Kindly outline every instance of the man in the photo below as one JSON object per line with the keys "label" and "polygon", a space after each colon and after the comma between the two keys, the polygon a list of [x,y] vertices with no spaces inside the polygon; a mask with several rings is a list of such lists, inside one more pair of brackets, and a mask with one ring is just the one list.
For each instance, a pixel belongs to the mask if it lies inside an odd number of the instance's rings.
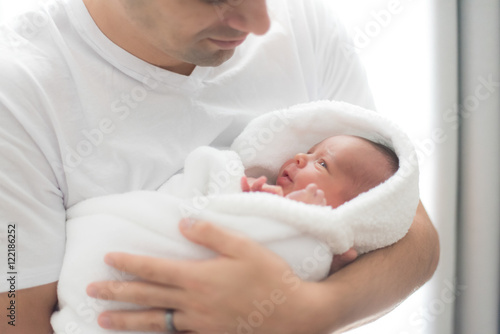
{"label": "man", "polygon": [[[0,72],[5,79],[0,84],[0,141],[0,212],[4,221],[17,226],[16,251],[18,255],[15,298],[4,292],[0,298],[1,305],[16,304],[16,327],[2,321],[2,333],[50,333],[49,317],[56,303],[56,283],[64,250],[64,209],[89,197],[141,189],[153,190],[181,168],[184,156],[199,145],[228,146],[249,120],[264,112],[298,103],[321,99],[337,99],[371,107],[371,98],[358,61],[350,52],[342,30],[320,1],[266,0],[69,0],[52,3],[46,10],[23,16],[14,26],[3,29],[0,58]],[[146,281],[117,286],[112,282],[99,282],[88,287],[88,295],[126,301],[153,307],[147,311],[102,313],[98,319],[104,328],[145,331],[177,330],[192,333],[327,333],[365,322],[386,312],[431,277],[437,264],[438,244],[436,233],[421,204],[412,227],[406,237],[393,246],[366,255],[338,271],[357,256],[352,251],[339,258],[330,278],[322,283],[307,283],[296,278],[283,276],[289,269],[281,259],[249,240],[216,227],[207,222],[183,223],[181,229],[186,237],[219,253],[216,259],[200,263],[180,262],[112,253],[105,259],[109,264],[142,277]],[[5,281],[1,291],[10,291]]]}

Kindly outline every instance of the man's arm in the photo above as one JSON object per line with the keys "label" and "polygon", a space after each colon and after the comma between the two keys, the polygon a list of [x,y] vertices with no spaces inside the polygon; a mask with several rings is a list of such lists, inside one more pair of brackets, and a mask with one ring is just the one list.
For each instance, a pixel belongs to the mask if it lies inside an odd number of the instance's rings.
{"label": "man's arm", "polygon": [[7,307],[9,306],[12,299],[8,297],[8,293],[0,293],[0,306],[2,310],[2,319],[0,323],[0,333],[11,334],[23,334],[27,333],[48,334],[52,334],[53,332],[50,322],[51,315],[57,302],[57,282],[26,289],[18,290],[15,293],[15,326],[9,325],[10,319],[5,316]]}
{"label": "man's arm", "polygon": [[324,282],[325,286],[321,290],[335,292],[326,294],[320,300],[324,304],[316,309],[325,317],[335,314],[335,321],[333,325],[325,324],[324,330],[317,333],[329,333],[333,330],[340,332],[357,327],[363,324],[374,320],[390,311],[431,278],[437,266],[439,258],[439,242],[437,233],[428,216],[421,202],[418,207],[416,216],[408,233],[404,238],[391,246],[361,256],[357,260],[331,276]]}
{"label": "man's arm", "polygon": [[[319,334],[343,331],[374,319],[388,312],[429,279],[435,270],[439,256],[439,246],[437,234],[423,207],[420,203],[416,217],[408,234],[396,244],[365,255],[322,282],[305,282],[294,276],[286,263],[274,253],[247,238],[204,222],[197,223],[191,226],[187,221],[180,227],[187,239],[219,252],[220,256],[208,261],[177,261],[118,253],[106,256],[107,263],[121,270],[140,276],[150,282],[128,282],[117,290],[118,282],[101,282],[91,284],[87,290],[90,295],[154,307],[148,311],[126,312],[104,312],[99,319],[101,326],[108,328],[144,331],[165,330],[165,309],[174,309],[174,323],[179,331],[190,330],[200,334],[231,333],[248,326],[256,334]],[[257,327],[250,324],[256,312],[267,313]]]}

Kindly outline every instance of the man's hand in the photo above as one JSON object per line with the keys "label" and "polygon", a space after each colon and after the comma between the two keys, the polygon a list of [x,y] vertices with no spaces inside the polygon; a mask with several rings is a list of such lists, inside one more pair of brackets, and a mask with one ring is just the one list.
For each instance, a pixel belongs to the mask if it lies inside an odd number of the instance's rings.
{"label": "man's hand", "polygon": [[190,240],[217,251],[221,256],[205,261],[176,261],[123,254],[109,254],[106,260],[115,267],[143,278],[143,282],[100,282],[89,285],[88,294],[143,305],[153,308],[145,311],[122,312],[116,311],[102,313],[98,321],[102,327],[124,330],[151,331],[165,331],[165,309],[174,309],[174,324],[181,331],[188,333],[211,334],[247,332],[257,334],[324,334],[348,329],[374,319],[389,311],[430,278],[435,270],[439,257],[439,243],[436,232],[424,209],[420,203],[412,226],[406,236],[394,245],[366,254],[341,270],[336,271],[353,257],[349,252],[333,261],[332,268],[333,275],[319,283],[304,282],[294,276],[286,263],[276,255],[262,246],[248,239],[204,222],[197,223],[188,229],[185,224],[182,233]]}
{"label": "man's hand", "polygon": [[136,275],[145,280],[140,282],[101,282],[89,284],[87,291],[90,296],[108,298],[114,300],[144,305],[153,309],[142,311],[114,311],[101,314],[98,321],[102,327],[120,330],[151,331],[165,331],[165,309],[175,309],[173,320],[177,330],[188,333],[212,334],[231,333],[271,333],[275,334],[310,333],[304,322],[314,318],[315,303],[322,298],[317,287],[318,283],[305,283],[294,275],[285,261],[269,250],[249,239],[205,222],[199,222],[189,227],[185,224],[181,231],[190,240],[212,249],[220,254],[216,259],[201,261],[177,261],[118,253],[113,253],[106,256],[107,263],[120,270]]}

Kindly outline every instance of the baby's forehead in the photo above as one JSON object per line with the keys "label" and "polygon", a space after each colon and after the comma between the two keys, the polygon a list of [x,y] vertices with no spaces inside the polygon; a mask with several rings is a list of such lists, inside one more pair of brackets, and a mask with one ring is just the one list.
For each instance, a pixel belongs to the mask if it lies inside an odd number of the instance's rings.
{"label": "baby's forehead", "polygon": [[354,169],[370,163],[374,159],[378,152],[373,143],[361,137],[343,135],[341,136],[336,136],[327,138],[315,146],[315,150],[320,150],[335,164],[342,170],[347,173]]}
{"label": "baby's forehead", "polygon": [[371,150],[371,149],[375,150],[372,144],[369,140],[360,137],[349,135],[335,135],[327,138],[311,147],[311,150],[321,148],[333,153],[333,152],[348,149],[360,149],[362,148]]}

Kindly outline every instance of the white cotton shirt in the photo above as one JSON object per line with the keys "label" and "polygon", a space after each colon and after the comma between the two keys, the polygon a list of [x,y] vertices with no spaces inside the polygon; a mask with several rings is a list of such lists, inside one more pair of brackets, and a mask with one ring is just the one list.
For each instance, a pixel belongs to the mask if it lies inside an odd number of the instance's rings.
{"label": "white cotton shirt", "polygon": [[[7,241],[6,233],[8,224],[16,224],[15,252],[16,256],[17,290],[58,281],[65,245],[65,209],[81,201],[93,197],[136,190],[155,190],[182,167],[185,156],[199,145],[227,147],[251,119],[266,112],[304,102],[323,99],[343,100],[373,109],[372,101],[363,70],[343,29],[321,0],[268,0],[272,21],[270,31],[264,36],[249,36],[243,45],[239,46],[231,59],[219,67],[196,67],[191,76],[182,76],[148,64],[115,45],[97,28],[81,0],[55,0],[0,27],[0,240],[3,249]],[[7,256],[1,255],[0,262],[2,273],[8,273]],[[8,281],[1,279],[0,292],[9,290]],[[89,248],[93,246],[93,239],[88,239]]]}

